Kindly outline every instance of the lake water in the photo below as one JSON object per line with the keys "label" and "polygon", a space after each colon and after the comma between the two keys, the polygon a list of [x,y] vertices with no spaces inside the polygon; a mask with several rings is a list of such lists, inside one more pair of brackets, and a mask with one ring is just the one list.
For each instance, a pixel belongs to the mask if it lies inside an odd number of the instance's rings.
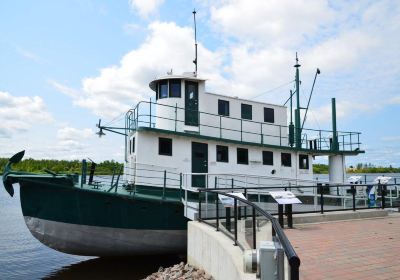
{"label": "lake water", "polygon": [[158,270],[160,266],[166,267],[180,262],[182,260],[177,256],[148,257],[132,258],[98,258],[77,256],[65,254],[54,250],[47,247],[34,238],[30,233],[25,224],[22,214],[19,197],[19,188],[15,187],[15,196],[11,198],[4,188],[0,179],[0,280],[11,279],[141,279],[150,274]]}
{"label": "lake water", "polygon": [[[1,179],[0,181],[0,279],[110,279],[140,279],[158,270],[159,266],[167,267],[179,262],[182,260],[177,256],[126,258],[96,258],[76,256],[61,253],[45,246],[35,239],[26,228],[22,214],[19,197],[19,188],[15,187],[15,193],[14,197],[10,197],[4,189]],[[320,180],[328,180],[328,175],[314,175]],[[372,181],[378,174],[374,174],[367,177],[368,181]],[[395,176],[399,177],[399,174],[387,174],[387,176]]]}

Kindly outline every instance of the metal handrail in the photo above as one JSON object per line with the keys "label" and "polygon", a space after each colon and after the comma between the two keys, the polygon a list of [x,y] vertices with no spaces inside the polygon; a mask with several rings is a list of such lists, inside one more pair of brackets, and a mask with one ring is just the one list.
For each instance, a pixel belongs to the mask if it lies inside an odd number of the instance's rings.
{"label": "metal handrail", "polygon": [[[235,216],[234,214],[235,222],[235,246],[237,243],[237,212],[236,214],[237,200],[257,211],[270,221],[273,229],[273,235],[277,236],[287,257],[290,268],[290,280],[299,280],[299,269],[301,261],[277,220],[272,215],[261,208],[257,205],[249,201],[222,191],[216,190],[205,189],[199,188],[199,216],[198,220],[201,222],[203,221],[201,217],[201,192],[209,193],[213,193],[222,195],[230,197],[234,199],[235,211]],[[256,237],[253,231],[253,244],[256,245],[255,239]],[[253,210],[253,224],[255,220],[255,213]],[[219,215],[217,210],[217,220]],[[224,233],[229,237],[231,237],[228,234]],[[218,200],[218,198],[215,199]]]}
{"label": "metal handrail", "polygon": [[[205,124],[201,124],[199,121],[199,127],[207,127],[227,131],[235,131],[241,133],[241,140],[243,134],[247,135],[248,134],[261,136],[261,143],[264,144],[263,138],[266,136],[280,139],[279,144],[281,146],[290,146],[287,144],[282,143],[282,139],[286,141],[288,138],[286,134],[282,135],[282,129],[287,132],[289,127],[286,125],[280,125],[250,120],[245,120],[238,118],[227,116],[223,116],[216,114],[187,109],[181,107],[168,105],[149,101],[140,101],[133,110],[128,111],[126,115],[127,130],[134,130],[138,128],[140,123],[144,123],[153,124],[152,119],[164,119],[177,122],[184,122],[183,120],[177,119],[177,115],[175,112],[175,119],[165,117],[150,113],[148,114],[139,113],[140,104],[146,104],[167,107],[175,110],[192,111],[196,111],[199,115],[199,119],[201,115],[207,115],[230,120],[240,121],[240,123],[252,123],[261,125],[261,130],[259,134],[252,131],[243,131],[242,126],[240,130],[222,127],[220,121],[220,126],[216,126]],[[361,143],[359,140],[360,132],[337,131],[339,147],[342,147],[342,151],[359,151]],[[323,150],[322,146],[322,142],[326,143],[327,150],[330,150],[329,141],[325,140],[330,138],[324,136],[320,133],[334,133],[329,130],[320,130],[303,128],[302,131],[316,132],[320,135],[314,140],[318,140],[319,146],[312,149],[318,150]],[[263,126],[279,128],[279,135],[268,135],[263,133]],[[146,120],[139,120],[140,117],[150,118],[150,121]],[[350,138],[350,142],[345,142],[344,136]],[[311,149],[307,140],[305,149]],[[339,140],[343,138],[343,143]],[[219,138],[223,138],[221,134]],[[349,146],[349,150],[345,148]]]}

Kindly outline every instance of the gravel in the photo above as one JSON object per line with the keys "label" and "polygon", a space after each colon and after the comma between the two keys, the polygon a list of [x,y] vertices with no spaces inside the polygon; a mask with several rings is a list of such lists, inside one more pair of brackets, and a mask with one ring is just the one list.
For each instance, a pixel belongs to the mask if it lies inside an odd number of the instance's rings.
{"label": "gravel", "polygon": [[144,280],[213,280],[214,278],[206,273],[203,269],[198,269],[183,262],[175,265],[171,267],[166,268],[160,267],[158,271],[144,278]]}

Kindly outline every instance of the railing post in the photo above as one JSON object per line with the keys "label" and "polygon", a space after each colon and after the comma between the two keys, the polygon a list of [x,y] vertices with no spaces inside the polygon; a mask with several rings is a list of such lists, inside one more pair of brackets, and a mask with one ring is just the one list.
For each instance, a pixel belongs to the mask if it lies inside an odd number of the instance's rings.
{"label": "railing post", "polygon": [[217,187],[217,178],[218,180],[217,176],[218,175],[215,176],[214,185],[215,190]]}
{"label": "railing post", "polygon": [[279,125],[279,132],[280,146],[282,146],[282,140],[281,129],[281,125]]}
{"label": "railing post", "polygon": [[236,228],[238,228],[237,223],[237,200],[238,199],[234,198],[234,237],[235,241],[234,245],[237,246],[237,233],[238,229]]}
{"label": "railing post", "polygon": [[175,111],[175,133],[177,130],[177,104],[176,102]]}
{"label": "railing post", "polygon": [[319,150],[322,150],[322,143],[321,130],[319,130]]}
{"label": "railing post", "polygon": [[216,205],[216,231],[219,231],[219,205],[218,194],[216,194],[216,199],[215,197]]}
{"label": "railing post", "polygon": [[180,199],[182,199],[182,173],[180,173],[180,184],[179,182],[180,188]]}
{"label": "railing post", "polygon": [[220,138],[222,138],[222,116],[219,116],[219,126]]}
{"label": "railing post", "polygon": [[202,192],[199,188],[198,198],[199,202],[198,209],[198,219],[199,221],[203,220],[201,218],[201,192]]}
{"label": "railing post", "polygon": [[87,168],[87,164],[86,159],[83,159],[82,162],[82,167],[81,182],[81,189],[83,186],[83,184],[86,184],[86,178]]}
{"label": "railing post", "polygon": [[240,121],[240,131],[241,141],[243,141],[242,132],[242,118]]}
{"label": "railing post", "polygon": [[152,110],[151,102],[151,98],[150,97],[149,108],[150,106],[149,111],[150,111],[149,114],[149,126],[151,129],[151,124]]}
{"label": "railing post", "polygon": [[356,190],[355,185],[352,185],[351,187],[352,197],[353,207],[353,211],[356,211],[356,204],[355,206],[356,202],[356,198],[355,196],[356,194]]}
{"label": "railing post", "polygon": [[263,125],[261,122],[260,125],[261,129],[260,127],[261,140],[261,144],[263,144],[264,140],[263,142]]}
{"label": "railing post", "polygon": [[293,228],[293,223],[292,208],[292,204],[288,204],[286,205],[287,223],[289,228]]}
{"label": "railing post", "polygon": [[252,207],[252,219],[253,235],[253,249],[256,249],[256,212],[254,207]]}
{"label": "railing post", "polygon": [[320,184],[320,200],[321,214],[324,214],[324,201],[323,188],[323,184]]}
{"label": "railing post", "polygon": [[282,204],[278,204],[278,219],[280,226],[281,224],[282,230],[284,227],[283,211],[283,206]]}
{"label": "railing post", "polygon": [[165,195],[166,183],[166,170],[164,170],[163,186],[163,192],[162,199],[164,200],[165,199]]}
{"label": "railing post", "polygon": [[380,183],[379,181],[378,189],[382,190],[381,191],[381,200],[382,200],[381,204],[381,208],[384,209],[385,209],[385,201],[386,197],[385,199],[386,191],[386,186],[380,184]]}
{"label": "railing post", "polygon": [[234,186],[234,179],[232,177],[231,182],[231,187],[233,190]]}

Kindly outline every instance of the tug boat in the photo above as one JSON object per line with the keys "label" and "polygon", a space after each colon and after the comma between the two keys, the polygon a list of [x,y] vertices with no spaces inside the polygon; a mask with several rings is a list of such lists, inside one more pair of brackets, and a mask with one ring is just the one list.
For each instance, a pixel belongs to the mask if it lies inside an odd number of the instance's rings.
{"label": "tug boat", "polygon": [[[123,170],[117,170],[109,184],[95,180],[93,163],[88,174],[85,160],[82,166],[82,174],[57,174],[49,170],[46,175],[14,171],[11,167],[23,158],[24,150],[11,157],[3,173],[4,187],[10,195],[14,194],[13,184],[19,185],[22,210],[26,224],[33,236],[49,247],[69,254],[93,256],[121,256],[178,253],[186,249],[187,222],[196,218],[197,188],[292,185],[313,184],[313,159],[318,156],[329,156],[330,183],[344,183],[346,179],[345,168],[345,157],[362,153],[359,132],[341,132],[336,129],[336,101],[332,98],[332,130],[304,129],[300,111],[305,110],[303,115],[307,114],[308,108],[300,107],[300,66],[296,54],[295,75],[295,91],[289,94],[290,107],[206,92],[206,80],[198,77],[196,60],[196,71],[176,75],[171,72],[150,82],[149,87],[154,93],[155,101],[142,101],[126,113],[124,127],[109,127],[98,124],[100,137],[106,131],[123,134],[125,146],[125,160]],[[313,83],[320,72],[317,70]]]}

